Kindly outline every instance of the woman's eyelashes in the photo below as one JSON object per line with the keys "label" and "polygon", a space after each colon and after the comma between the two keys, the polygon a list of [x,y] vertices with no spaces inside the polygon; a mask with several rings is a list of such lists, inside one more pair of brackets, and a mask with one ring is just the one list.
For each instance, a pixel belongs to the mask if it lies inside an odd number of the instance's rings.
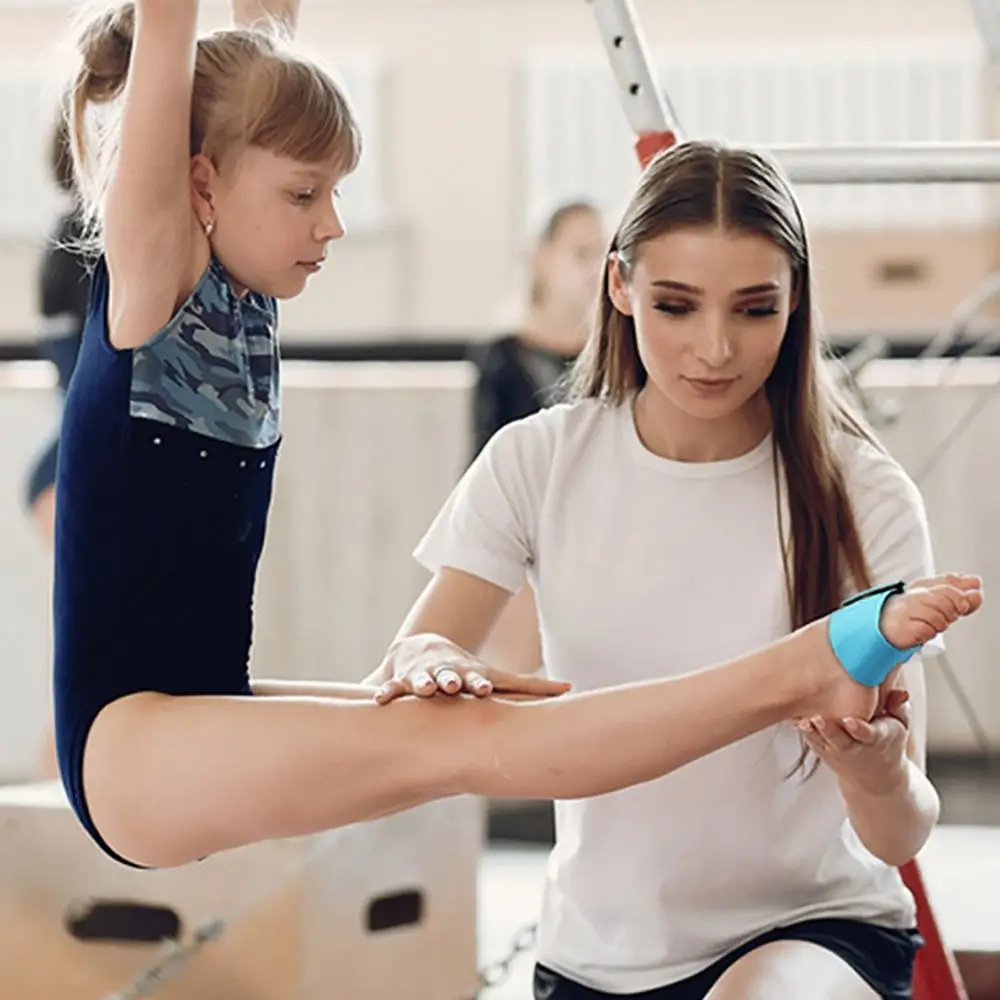
{"label": "woman's eyelashes", "polygon": [[750,318],[763,318],[772,317],[778,314],[779,310],[777,304],[772,301],[767,303],[756,303],[741,307],[741,311]]}
{"label": "woman's eyelashes", "polygon": [[[756,303],[740,304],[734,307],[733,311],[735,315],[744,316],[750,319],[762,319],[772,317],[778,314],[778,305],[772,301],[764,303]],[[698,304],[692,301],[672,300],[661,300],[654,303],[654,309],[673,317],[684,317],[696,312],[699,308]]]}
{"label": "woman's eyelashes", "polygon": [[695,307],[695,303],[673,300],[663,300],[654,303],[654,309],[672,316],[682,316],[694,311]]}

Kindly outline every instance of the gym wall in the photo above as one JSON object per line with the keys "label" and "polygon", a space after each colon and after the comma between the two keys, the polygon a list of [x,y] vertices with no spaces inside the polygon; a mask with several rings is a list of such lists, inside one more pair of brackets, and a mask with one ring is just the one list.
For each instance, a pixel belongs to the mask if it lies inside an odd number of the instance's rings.
{"label": "gym wall", "polygon": [[[602,53],[584,0],[304,0],[301,33],[304,44],[340,68],[367,126],[368,150],[362,171],[344,187],[350,238],[332,250],[329,267],[285,313],[285,344],[423,336],[467,338],[489,332],[511,287],[519,251],[543,199],[561,193],[546,182],[546,167],[556,146],[584,172],[561,171],[564,186],[577,176],[627,193],[627,136],[610,88],[601,89]],[[637,7],[670,86],[682,87],[681,69],[702,84],[707,60],[721,100],[716,108],[688,106],[697,127],[774,134],[778,139],[830,142],[881,131],[875,138],[971,138],[988,133],[990,83],[976,61],[977,36],[966,5],[942,0],[847,0],[823,11],[797,0],[704,0],[696,5],[639,0]],[[860,329],[933,331],[996,260],[989,191],[858,191],[804,193],[815,240],[822,303],[830,328],[837,333]],[[48,126],[55,41],[65,34],[69,5],[63,0],[0,0],[0,127],[12,141],[0,154],[0,341],[26,342],[33,333],[35,248],[56,204],[35,157]],[[854,96],[859,113],[823,111],[837,103],[836,92],[788,106],[811,60],[836,60],[860,54],[875,65],[871,95]],[[597,85],[602,115],[585,113],[570,136],[558,130],[573,118],[566,107],[539,119],[546,92],[537,82],[567,55],[577,62],[576,100]],[[771,66],[754,70],[777,97],[786,119],[798,106],[806,121],[767,121],[736,99],[753,88],[742,86],[740,61],[764,54]],[[924,62],[910,103],[898,63],[910,46]],[[205,25],[226,23],[228,3],[207,2]],[[926,120],[915,120],[913,106],[928,108]],[[778,70],[788,62],[787,87]]]}

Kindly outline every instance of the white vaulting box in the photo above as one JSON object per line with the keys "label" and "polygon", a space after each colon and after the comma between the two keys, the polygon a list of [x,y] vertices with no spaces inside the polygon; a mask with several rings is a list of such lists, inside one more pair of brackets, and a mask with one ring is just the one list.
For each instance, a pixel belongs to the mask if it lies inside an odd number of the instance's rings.
{"label": "white vaulting box", "polygon": [[[241,848],[183,868],[149,872],[129,869],[107,858],[82,830],[58,783],[0,787],[0,997],[9,1000],[128,1000],[147,995],[163,1000],[465,1000],[476,996],[476,872],[484,833],[482,801],[468,796],[441,801],[379,820],[320,835]],[[234,917],[170,979],[146,993],[129,991],[129,986],[175,944],[188,944],[207,921]]]}

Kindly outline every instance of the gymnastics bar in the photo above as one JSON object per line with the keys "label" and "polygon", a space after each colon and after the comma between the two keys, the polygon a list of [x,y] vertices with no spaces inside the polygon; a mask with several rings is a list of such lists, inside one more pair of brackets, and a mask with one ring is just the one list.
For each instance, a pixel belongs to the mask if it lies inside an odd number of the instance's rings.
{"label": "gymnastics bar", "polygon": [[908,183],[1000,183],[1000,141],[880,144],[876,145],[789,145],[765,147],[781,164],[792,181],[799,184]]}
{"label": "gymnastics bar", "polygon": [[636,151],[643,167],[659,150],[671,146],[683,138],[678,120],[665,91],[659,83],[631,0],[585,0],[591,8],[615,78],[626,119],[636,137]]}
{"label": "gymnastics bar", "polygon": [[[914,143],[828,146],[796,145],[766,147],[780,162],[793,183],[815,185],[853,183],[1000,183],[1000,142],[983,141],[958,143]],[[591,8],[615,79],[626,118],[636,138],[636,151],[643,167],[659,151],[683,140],[681,125],[664,89],[659,83],[632,0],[585,0]]]}

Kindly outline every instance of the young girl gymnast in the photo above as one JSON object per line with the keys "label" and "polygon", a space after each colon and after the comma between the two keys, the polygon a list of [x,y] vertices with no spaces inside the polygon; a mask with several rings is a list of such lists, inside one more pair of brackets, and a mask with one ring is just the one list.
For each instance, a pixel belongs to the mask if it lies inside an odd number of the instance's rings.
{"label": "young girl gymnast", "polygon": [[[197,37],[197,0],[141,0],[107,8],[81,29],[81,63],[70,100],[77,179],[100,241],[80,355],[66,401],[57,478],[54,677],[59,765],[70,803],[96,843],[124,864],[143,867],[177,866],[241,844],[320,831],[457,794],[553,798],[587,797],[655,778],[783,719],[816,715],[871,717],[897,664],[982,601],[976,579],[938,578],[868,597],[728,662],[684,676],[562,697],[566,684],[493,672],[467,677],[468,696],[452,699],[401,698],[389,707],[377,705],[371,685],[297,684],[251,679],[252,602],[280,438],[276,300],[298,296],[343,229],[337,207],[338,184],[357,164],[362,142],[351,110],[334,81],[317,65],[291,53],[273,32],[239,27]],[[488,691],[537,697],[527,703],[475,697]],[[446,669],[450,659],[430,654],[430,664]]]}

